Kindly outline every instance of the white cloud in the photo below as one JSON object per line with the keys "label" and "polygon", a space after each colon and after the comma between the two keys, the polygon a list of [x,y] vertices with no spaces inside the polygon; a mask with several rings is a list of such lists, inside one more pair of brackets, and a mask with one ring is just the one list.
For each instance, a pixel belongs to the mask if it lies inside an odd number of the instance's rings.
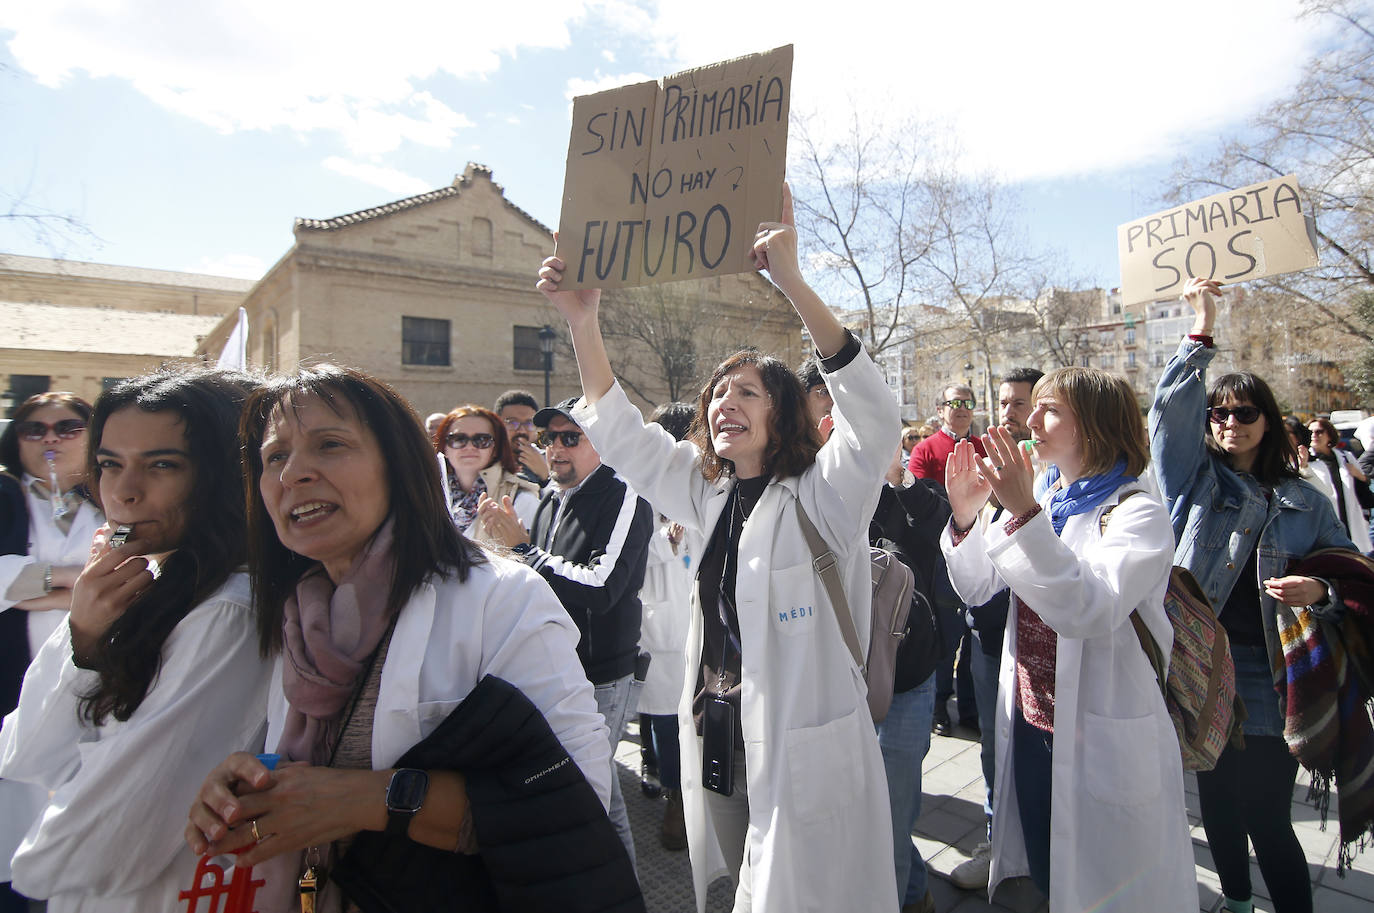
{"label": "white cloud", "polygon": [[197,263],[187,268],[188,272],[253,280],[261,278],[266,273],[267,265],[261,258],[252,255],[231,253],[215,257],[207,256],[201,257]]}
{"label": "white cloud", "polygon": [[780,24],[774,8],[701,0],[692,4],[661,4],[649,39],[669,50],[674,67],[696,66],[789,43],[795,43],[793,110],[813,111],[843,130],[856,110],[861,118],[895,120],[910,112],[954,127],[970,168],[995,170],[1010,179],[1051,177],[1116,168],[1169,158],[1184,144],[1213,137],[1247,117],[1292,85],[1317,43],[1312,23],[1294,23],[1297,0],[1156,0],[1148,4],[1120,5],[1091,0],[1059,0],[1050,4],[1028,4],[1018,0],[983,0],[975,4],[892,4],[860,0],[847,4],[843,15],[790,16]]}
{"label": "white cloud", "polygon": [[[970,168],[993,168],[1012,180],[1102,171],[1164,159],[1191,140],[1223,133],[1290,86],[1317,44],[1313,25],[1293,22],[1298,0],[1165,0],[1129,5],[1076,0],[1030,5],[1021,0],[982,0],[975,4],[893,4],[885,0],[853,0],[836,13],[816,14],[714,0],[534,0],[501,4],[435,4],[427,0],[393,0],[382,8],[360,0],[48,0],[0,6],[0,27],[14,32],[9,48],[18,64],[47,86],[59,86],[76,71],[126,80],[156,102],[223,131],[287,129],[340,135],[353,158],[373,159],[407,144],[444,148],[473,123],[432,92],[431,77],[483,78],[507,66],[540,66],[549,86],[564,85],[569,97],[785,44],[796,44],[793,108],[843,126],[852,116],[896,120],[910,113],[953,126]],[[575,55],[529,55],[520,52],[569,49],[576,28],[579,48],[625,74],[584,76],[557,70]]]}
{"label": "white cloud", "polygon": [[370,157],[408,142],[444,147],[471,121],[416,85],[440,72],[462,78],[489,75],[520,49],[566,47],[570,40],[569,23],[584,15],[585,0],[526,0],[518,4],[435,4],[421,0],[393,0],[382,9],[364,0],[202,0],[46,0],[42,3],[8,4],[0,14],[0,27],[15,32],[8,46],[18,64],[45,86],[58,87],[76,72],[125,80],[157,103],[225,132],[283,127],[299,131],[323,130],[339,132],[354,154]]}
{"label": "white cloud", "polygon": [[388,166],[345,159],[337,156],[330,156],[323,161],[324,167],[335,172],[380,188],[403,197],[416,195],[435,189],[431,183]]}

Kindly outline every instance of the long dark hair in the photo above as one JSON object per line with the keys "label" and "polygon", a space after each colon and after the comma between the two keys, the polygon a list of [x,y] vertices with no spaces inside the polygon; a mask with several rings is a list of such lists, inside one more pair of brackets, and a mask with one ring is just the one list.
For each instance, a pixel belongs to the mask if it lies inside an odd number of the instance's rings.
{"label": "long dark hair", "polygon": [[163,644],[182,618],[222,586],[230,574],[245,563],[245,527],[236,431],[241,407],[256,382],[247,375],[232,371],[197,369],[163,369],[151,374],[123,381],[96,400],[88,436],[88,470],[98,504],[101,470],[95,457],[107,420],[115,413],[130,407],[151,413],[170,412],[177,415],[185,433],[193,478],[187,514],[195,520],[187,524],[182,541],[163,563],[154,583],[106,630],[89,661],[99,676],[98,684],[81,698],[80,715],[99,726],[109,716],[124,722],[137,710],[159,672]]}
{"label": "long dark hair", "polygon": [[[1266,425],[1251,472],[1262,485],[1272,486],[1283,480],[1298,477],[1298,461],[1296,451],[1286,432],[1282,413],[1270,388],[1264,380],[1251,372],[1239,372],[1222,375],[1213,381],[1208,393],[1208,407],[1222,405],[1228,398],[1237,403],[1246,403],[1259,407]],[[1210,419],[1204,415],[1206,447],[1211,454],[1231,466],[1231,456],[1217,444],[1210,426]]]}
{"label": "long dark hair", "polygon": [[473,404],[467,404],[457,407],[449,412],[436,430],[433,440],[434,447],[439,454],[444,456],[447,464],[446,447],[446,438],[454,424],[460,419],[466,417],[474,417],[484,419],[489,425],[494,438],[493,454],[487,465],[500,464],[505,471],[514,474],[519,472],[520,467],[514,451],[511,445],[503,422],[495,412]]}
{"label": "long dark hair", "polygon": [[89,424],[92,413],[92,405],[72,392],[51,391],[30,396],[14,412],[13,419],[0,434],[0,467],[18,478],[26,471],[22,464],[17,428],[31,413],[44,406],[57,406],[69,409]]}
{"label": "long dark hair", "polygon": [[700,393],[697,412],[687,436],[700,450],[700,468],[706,479],[713,482],[734,469],[731,461],[720,457],[714,450],[709,422],[709,406],[715,389],[724,378],[749,365],[757,369],[771,401],[768,417],[767,442],[763,459],[763,476],[781,478],[799,475],[813,464],[822,443],[817,429],[811,426],[805,404],[805,393],[796,374],[781,360],[756,350],[745,349],[729,357],[717,367]]}
{"label": "long dark hair", "polygon": [[246,500],[248,556],[254,599],[258,611],[260,646],[265,656],[281,646],[283,607],[301,577],[319,563],[313,559],[291,552],[281,543],[259,492],[263,469],[261,445],[273,415],[293,409],[311,396],[341,416],[351,409],[360,423],[374,435],[381,452],[390,499],[395,570],[388,597],[387,612],[397,612],[430,575],[466,579],[470,567],[486,560],[480,548],[464,539],[455,527],[445,504],[434,448],[418,416],[408,402],[384,383],[355,369],[325,363],[299,368],[294,374],[270,380],[253,395],[244,409],[240,432],[244,450],[243,469]]}

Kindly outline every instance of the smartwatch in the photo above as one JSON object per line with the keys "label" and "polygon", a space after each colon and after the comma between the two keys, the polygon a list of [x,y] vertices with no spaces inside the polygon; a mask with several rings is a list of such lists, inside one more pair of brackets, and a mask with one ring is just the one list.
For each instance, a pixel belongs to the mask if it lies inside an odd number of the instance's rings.
{"label": "smartwatch", "polygon": [[511,552],[523,560],[534,547],[531,542],[523,542],[511,547]]}
{"label": "smartwatch", "polygon": [[411,818],[422,808],[427,792],[429,779],[426,771],[401,767],[394,772],[389,782],[386,792],[386,803],[388,814],[388,820],[385,832],[386,836],[406,836]]}

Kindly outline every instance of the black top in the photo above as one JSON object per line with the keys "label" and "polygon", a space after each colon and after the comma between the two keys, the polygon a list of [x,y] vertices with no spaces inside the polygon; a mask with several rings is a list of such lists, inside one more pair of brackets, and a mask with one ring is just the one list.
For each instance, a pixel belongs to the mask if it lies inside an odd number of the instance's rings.
{"label": "black top", "polygon": [[[21,609],[13,608],[0,612],[0,715],[7,714],[17,706],[23,677],[31,658],[29,654],[27,628],[27,612]],[[21,483],[8,473],[0,472],[0,555],[24,555],[28,553],[29,525],[27,498]]]}
{"label": "black top", "polygon": [[1232,644],[1251,646],[1264,646],[1265,642],[1261,618],[1257,558],[1257,546],[1252,546],[1245,563],[1220,614],[1220,621]]}
{"label": "black top", "polygon": [[560,504],[562,493],[551,491],[542,498],[530,528],[532,546],[522,559],[542,575],[581,632],[577,652],[589,680],[596,686],[635,673],[642,609],[638,594],[644,580],[649,545],[654,527],[652,510],[610,467],[603,464],[586,477],[580,486]]}
{"label": "black top", "polygon": [[738,480],[728,499],[704,552],[697,579],[699,602],[703,615],[703,643],[693,707],[698,732],[700,732],[702,707],[708,693],[722,693],[736,708],[736,748],[744,747],[739,709],[741,667],[740,630],[735,597],[739,543],[744,525],[770,481],[769,477]]}

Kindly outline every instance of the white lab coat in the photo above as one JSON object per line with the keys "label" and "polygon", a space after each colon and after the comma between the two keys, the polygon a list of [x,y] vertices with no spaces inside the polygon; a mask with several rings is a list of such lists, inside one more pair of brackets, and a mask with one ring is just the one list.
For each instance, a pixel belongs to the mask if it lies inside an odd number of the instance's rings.
{"label": "white lab coat", "polygon": [[[1118,913],[1194,910],[1199,902],[1185,804],[1180,749],[1157,682],[1128,616],[1136,608],[1166,655],[1173,635],[1161,602],[1175,551],[1170,520],[1148,479],[1124,485],[1095,511],[1070,517],[1059,537],[1044,511],[1009,536],[1004,533],[1006,515],[985,530],[977,525],[956,549],[947,526],[941,540],[952,584],[965,604],[981,604],[1008,585],[1057,633],[1052,775],[1050,909],[1062,913],[1091,910]],[[1009,615],[999,680],[990,894],[1003,878],[1029,874],[1013,779],[1011,734],[1016,695],[1016,611]],[[1142,492],[1114,506],[1104,535],[1100,523],[1103,512],[1131,490]]]}
{"label": "white lab coat", "polygon": [[1342,519],[1348,529],[1350,537],[1356,548],[1364,554],[1369,554],[1374,547],[1369,530],[1369,522],[1363,513],[1355,491],[1355,481],[1348,466],[1357,462],[1347,450],[1335,449],[1339,469],[1333,474],[1331,465],[1314,457],[1310,460],[1308,468],[1323,481],[1317,486],[1330,500],[1334,508],[1339,509],[1339,504],[1334,491],[1338,486],[1343,492],[1345,515]]}
{"label": "white lab coat", "polygon": [[23,894],[48,900],[48,913],[170,913],[185,910],[177,891],[190,889],[197,860],[183,840],[187,812],[207,773],[233,751],[256,748],[262,737],[268,665],[260,656],[247,576],[237,572],[208,600],[195,608],[176,626],[164,644],[160,672],[142,703],[126,723],[108,717],[103,727],[92,727],[78,720],[78,698],[96,682],[96,674],[73,665],[69,626],[61,624],[41,649],[27,672],[18,708],[6,718],[0,736],[0,774],[54,791],[42,814],[29,831],[13,861],[13,884]]}
{"label": "white lab coat", "polygon": [[[543,713],[553,731],[605,805],[609,805],[611,757],[606,728],[576,653],[578,630],[542,577],[522,564],[489,555],[487,562],[471,567],[467,581],[434,578],[419,587],[400,612],[382,669],[372,735],[372,769],[388,769],[410,748],[424,739],[461,703],[481,678],[491,673],[515,686]],[[279,745],[287,707],[279,657],[271,678],[266,746]]]}
{"label": "white lab coat", "polygon": [[[33,477],[25,474],[22,479],[29,515],[29,554],[0,556],[0,611],[25,611],[11,608],[14,603],[3,596],[23,569],[30,565],[83,566],[88,561],[93,534],[104,522],[103,513],[89,500],[81,505],[68,532],[64,535],[51,519],[51,503],[33,493],[29,487]],[[0,780],[0,882],[10,881],[10,858],[47,801],[47,792],[42,788],[12,780]],[[54,630],[65,620],[67,613],[59,609],[27,612],[26,623],[30,657],[35,656]]]}
{"label": "white lab coat", "polygon": [[674,521],[659,522],[649,548],[644,582],[639,594],[643,609],[641,625],[640,649],[650,655],[651,661],[637,704],[637,713],[653,715],[673,715],[677,713],[686,672],[686,648],[691,612],[691,594],[696,568],[683,559],[698,560],[702,550],[695,534],[685,533],[676,553],[668,537],[668,524]]}
{"label": "white lab coat", "polygon": [[[833,434],[813,465],[800,476],[770,482],[742,529],[736,590],[742,648],[742,717],[750,823],[745,842],[752,873],[753,910],[759,913],[850,910],[879,913],[897,910],[886,778],[862,676],[850,656],[794,512],[797,499],[837,557],[858,636],[866,644],[870,625],[871,575],[866,531],[901,428],[895,400],[872,360],[864,353],[826,378],[835,401]],[[695,445],[677,442],[663,429],[645,424],[618,384],[592,408],[581,402],[573,415],[604,458],[662,513],[708,537],[727,502],[732,482],[708,483],[699,472]],[[702,911],[709,882],[727,871],[710,822],[701,781],[700,747],[690,711],[703,641],[700,606],[692,610],[679,717],[684,805],[698,909]]]}

